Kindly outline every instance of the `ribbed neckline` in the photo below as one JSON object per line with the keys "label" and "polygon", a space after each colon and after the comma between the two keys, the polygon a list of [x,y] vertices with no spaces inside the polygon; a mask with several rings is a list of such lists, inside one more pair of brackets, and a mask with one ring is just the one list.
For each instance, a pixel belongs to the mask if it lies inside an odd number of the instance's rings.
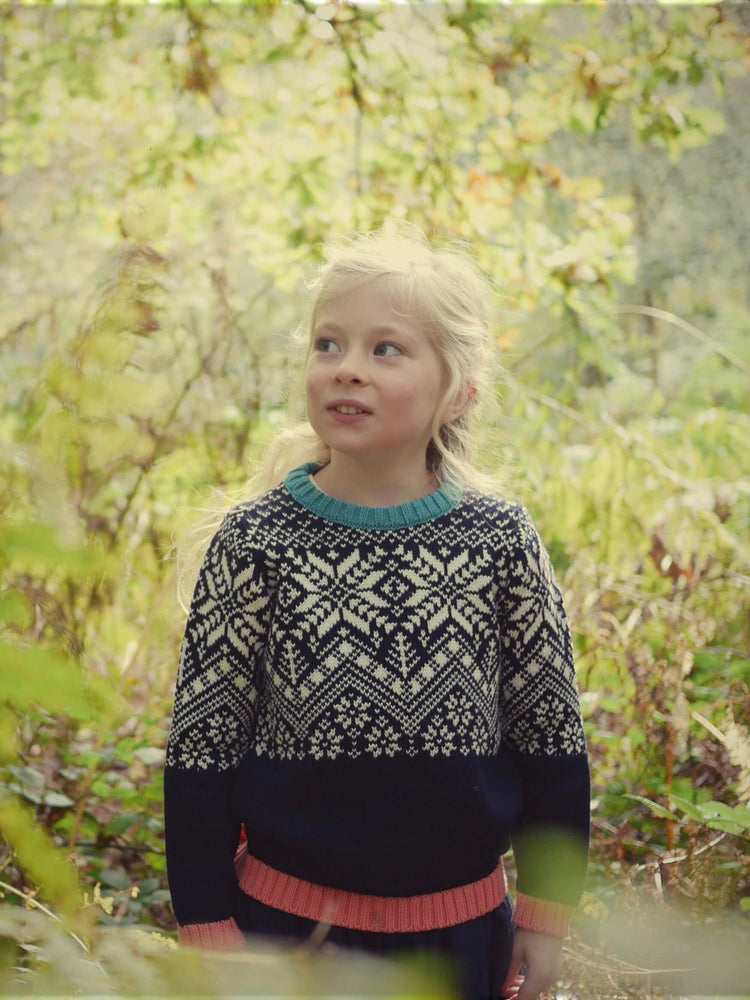
{"label": "ribbed neckline", "polygon": [[307,463],[289,472],[285,480],[285,486],[294,499],[308,510],[327,520],[350,527],[371,530],[389,530],[414,526],[435,519],[455,508],[462,496],[462,491],[451,484],[445,484],[433,492],[412,502],[386,507],[372,507],[362,506],[328,496],[311,481],[310,476],[323,466],[318,463]]}

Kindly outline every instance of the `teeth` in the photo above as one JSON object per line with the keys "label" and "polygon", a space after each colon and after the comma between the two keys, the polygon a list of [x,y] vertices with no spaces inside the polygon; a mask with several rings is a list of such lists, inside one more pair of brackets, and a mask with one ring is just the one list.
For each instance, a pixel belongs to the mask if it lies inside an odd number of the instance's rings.
{"label": "teeth", "polygon": [[355,414],[362,413],[366,412],[366,411],[349,406],[335,406],[336,411],[345,414]]}

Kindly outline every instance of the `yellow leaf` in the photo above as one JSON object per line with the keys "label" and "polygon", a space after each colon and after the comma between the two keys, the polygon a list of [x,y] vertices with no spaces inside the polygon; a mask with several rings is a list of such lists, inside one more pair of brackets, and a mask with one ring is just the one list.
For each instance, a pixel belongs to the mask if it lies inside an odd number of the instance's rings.
{"label": "yellow leaf", "polygon": [[154,450],[150,437],[142,434],[134,424],[121,421],[117,423],[99,423],[89,426],[86,430],[85,440],[88,447],[87,463],[89,468],[93,470],[104,468],[126,457],[131,463],[146,460]]}
{"label": "yellow leaf", "polygon": [[498,87],[494,89],[495,105],[495,109],[499,117],[505,117],[510,113],[512,102],[509,91],[503,87]]}
{"label": "yellow leaf", "polygon": [[575,196],[580,200],[593,200],[601,196],[603,192],[603,182],[597,177],[583,177],[574,182]]}
{"label": "yellow leaf", "polygon": [[162,237],[166,234],[169,223],[170,207],[164,192],[154,188],[147,188],[131,195],[126,202],[120,216],[120,225],[124,236],[139,242],[148,242]]}
{"label": "yellow leaf", "polygon": [[556,130],[556,122],[552,119],[546,119],[541,118],[525,118],[518,121],[515,127],[516,136],[520,141],[528,143],[537,143],[545,141]]}
{"label": "yellow leaf", "polygon": [[607,66],[603,67],[596,72],[595,76],[596,82],[603,86],[614,88],[620,86],[631,78],[628,71],[619,65],[614,66]]}

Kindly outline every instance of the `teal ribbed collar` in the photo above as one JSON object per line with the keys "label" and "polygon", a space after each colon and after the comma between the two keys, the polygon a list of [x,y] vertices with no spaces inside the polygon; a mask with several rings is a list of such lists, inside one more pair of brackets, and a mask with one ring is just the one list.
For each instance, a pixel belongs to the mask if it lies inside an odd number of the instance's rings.
{"label": "teal ribbed collar", "polygon": [[410,527],[432,520],[455,508],[462,496],[462,491],[450,484],[446,484],[426,496],[411,502],[387,507],[372,507],[362,506],[331,497],[320,490],[310,479],[310,475],[322,467],[320,463],[307,463],[289,472],[285,480],[285,486],[294,499],[308,510],[327,520],[350,527],[363,529],[386,530]]}

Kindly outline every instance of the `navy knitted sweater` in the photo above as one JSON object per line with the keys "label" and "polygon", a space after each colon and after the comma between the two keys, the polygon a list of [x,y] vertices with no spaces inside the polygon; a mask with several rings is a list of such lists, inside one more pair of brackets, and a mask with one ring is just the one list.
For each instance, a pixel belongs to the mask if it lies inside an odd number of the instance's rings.
{"label": "navy knitted sweater", "polygon": [[[497,881],[498,861],[512,844],[518,873],[517,924],[562,934],[583,881],[589,820],[589,774],[567,621],[548,557],[524,508],[480,493],[444,487],[415,502],[387,508],[365,508],[326,496],[309,477],[319,466],[305,465],[289,474],[284,484],[230,510],[210,545],[198,578],[183,641],[165,773],[166,848],[172,902],[179,926],[194,930],[185,940],[221,947],[239,942],[234,917],[238,887],[280,907],[309,916],[339,899],[356,907],[371,898],[394,906],[414,899],[428,904],[429,916],[399,918],[404,929],[458,922],[495,906],[506,889]],[[245,861],[254,863],[253,873],[239,867],[237,849],[243,823],[246,833]]]}

